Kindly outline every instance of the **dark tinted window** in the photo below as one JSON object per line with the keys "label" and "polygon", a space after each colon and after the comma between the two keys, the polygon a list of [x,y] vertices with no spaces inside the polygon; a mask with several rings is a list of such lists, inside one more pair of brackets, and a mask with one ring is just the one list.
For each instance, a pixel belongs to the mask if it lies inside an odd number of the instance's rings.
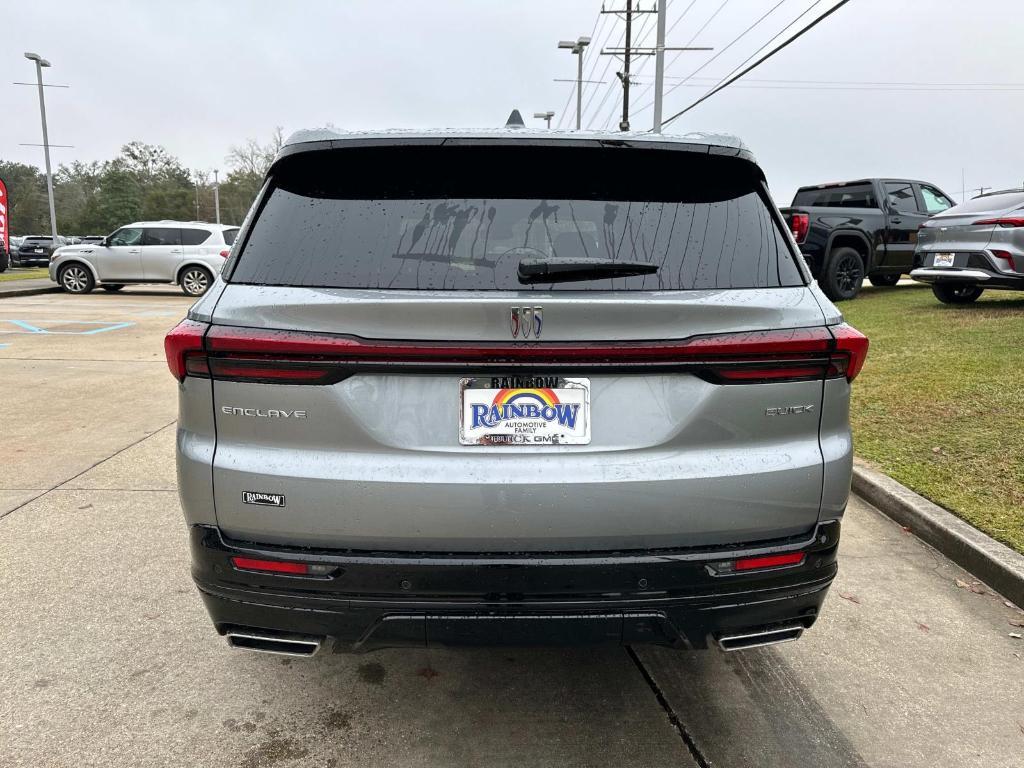
{"label": "dark tinted window", "polygon": [[206,241],[211,236],[212,232],[204,229],[183,229],[181,232],[182,245],[198,245]]}
{"label": "dark tinted window", "polygon": [[821,207],[872,208],[878,207],[872,186],[868,184],[857,184],[815,189],[802,189],[797,192],[792,206]]}
{"label": "dark tinted window", "polygon": [[919,209],[912,184],[908,182],[887,182],[885,185],[885,190],[888,202],[896,211],[903,213],[919,213]]}
{"label": "dark tinted window", "polygon": [[[598,200],[486,199],[342,200],[314,198],[276,189],[260,213],[232,280],[259,284],[438,290],[665,290],[768,287],[799,284],[799,277],[786,245],[761,198],[754,191],[726,201],[699,203]],[[530,285],[519,281],[518,264],[521,259],[593,259],[658,265],[654,275]]]}
{"label": "dark tinted window", "polygon": [[[761,178],[753,165],[730,158],[669,151],[515,148],[354,151],[308,154],[276,173],[276,182],[248,233],[246,245],[231,265],[230,281],[254,284],[428,290],[667,290],[770,287],[803,284],[786,240],[760,192]],[[658,267],[654,274],[555,283],[523,283],[518,276],[522,259],[634,262]]]}
{"label": "dark tinted window", "polygon": [[226,244],[230,246],[234,244],[237,235],[239,231],[238,227],[233,229],[228,229],[223,231],[223,237]]}
{"label": "dark tinted window", "polygon": [[145,228],[142,244],[148,246],[177,246],[181,244],[180,230],[176,228],[150,228]]}

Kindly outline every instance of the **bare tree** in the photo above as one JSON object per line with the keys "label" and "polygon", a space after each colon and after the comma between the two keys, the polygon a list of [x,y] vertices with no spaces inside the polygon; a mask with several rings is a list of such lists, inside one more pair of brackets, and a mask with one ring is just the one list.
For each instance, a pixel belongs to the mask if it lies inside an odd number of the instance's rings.
{"label": "bare tree", "polygon": [[282,127],[278,126],[274,130],[269,141],[265,144],[261,144],[256,140],[251,138],[241,145],[233,145],[225,159],[228,165],[234,173],[246,176],[262,177],[268,169],[284,141]]}

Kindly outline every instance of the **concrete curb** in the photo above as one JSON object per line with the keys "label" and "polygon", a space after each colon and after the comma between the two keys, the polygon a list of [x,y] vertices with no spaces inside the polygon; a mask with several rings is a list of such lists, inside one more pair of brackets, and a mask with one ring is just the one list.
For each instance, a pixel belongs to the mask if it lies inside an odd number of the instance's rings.
{"label": "concrete curb", "polygon": [[920,496],[891,478],[855,460],[852,485],[855,493],[957,564],[977,577],[1019,606],[1024,607],[1024,556],[1001,544],[941,507]]}
{"label": "concrete curb", "polygon": [[39,287],[19,289],[5,290],[0,289],[0,299],[29,296],[57,292],[61,290],[59,286],[54,285],[47,287]]}

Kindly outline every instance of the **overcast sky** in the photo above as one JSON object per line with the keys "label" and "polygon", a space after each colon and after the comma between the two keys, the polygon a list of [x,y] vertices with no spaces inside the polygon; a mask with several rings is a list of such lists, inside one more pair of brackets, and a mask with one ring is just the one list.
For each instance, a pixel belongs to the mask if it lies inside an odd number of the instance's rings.
{"label": "overcast sky", "polygon": [[[228,147],[251,137],[263,140],[278,124],[288,131],[332,123],[340,128],[492,126],[502,123],[513,105],[529,119],[534,111],[555,110],[566,123],[573,121],[572,106],[562,115],[571,86],[552,79],[575,77],[575,57],[556,48],[557,40],[598,32],[584,64],[589,77],[609,84],[585,86],[584,125],[614,128],[621,91],[612,81],[618,64],[597,56],[597,43],[617,44],[623,25],[610,15],[599,19],[601,0],[355,0],[294,3],[243,1],[107,2],[103,0],[37,0],[6,9],[0,63],[0,158],[42,165],[42,149],[18,144],[41,141],[35,89],[10,83],[34,80],[34,69],[21,52],[37,51],[53,63],[46,80],[72,87],[46,89],[51,142],[75,147],[53,150],[54,162],[109,159],[131,139],[164,145],[191,168],[223,168]],[[758,81],[724,90],[671,126],[671,131],[712,130],[738,134],[760,159],[779,204],[787,204],[798,185],[866,176],[904,176],[931,180],[959,200],[963,168],[968,186],[1018,187],[1024,180],[1024,55],[1024,20],[1018,0],[853,1],[749,76]],[[685,77],[725,47],[779,0],[729,0],[692,44],[714,46],[716,52],[683,52],[666,74]],[[786,0],[761,23],[696,75],[720,79],[811,4],[814,0]],[[668,1],[669,45],[684,45],[722,5],[722,0],[693,0]],[[890,83],[1015,83],[1018,91],[879,90],[877,86],[831,90],[805,83],[762,82],[766,80]],[[701,87],[681,86],[666,96],[667,115],[701,95],[712,81],[700,80]],[[654,62],[641,65],[633,110],[648,104]],[[635,22],[640,42],[653,45],[653,13]],[[651,109],[636,113],[634,128],[650,128]],[[838,1],[822,0],[800,24]],[[625,0],[605,0],[609,9]]]}

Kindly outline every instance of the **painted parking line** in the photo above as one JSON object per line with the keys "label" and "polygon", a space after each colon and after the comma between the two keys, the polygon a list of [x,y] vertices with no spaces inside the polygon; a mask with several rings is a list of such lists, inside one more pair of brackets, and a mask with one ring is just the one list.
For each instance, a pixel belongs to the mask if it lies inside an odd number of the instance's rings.
{"label": "painted parking line", "polygon": [[8,319],[0,322],[5,322],[22,329],[24,333],[55,335],[92,335],[134,326],[134,322],[129,321],[121,322],[66,320],[47,321],[47,325],[63,326],[68,325],[97,326],[86,330],[51,330],[47,328],[42,328],[22,320]]}

